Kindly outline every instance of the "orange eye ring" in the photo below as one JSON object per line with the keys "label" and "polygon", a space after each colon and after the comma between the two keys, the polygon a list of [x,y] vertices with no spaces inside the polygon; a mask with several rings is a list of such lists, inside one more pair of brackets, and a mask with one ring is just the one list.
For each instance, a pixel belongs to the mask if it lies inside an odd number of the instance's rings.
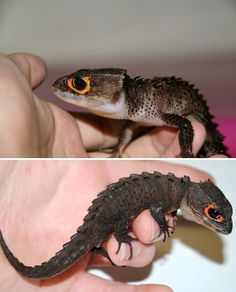
{"label": "orange eye ring", "polygon": [[205,214],[208,218],[218,222],[223,222],[225,220],[224,216],[221,215],[217,208],[214,204],[210,204],[208,205],[204,208],[204,212]]}
{"label": "orange eye ring", "polygon": [[90,83],[90,78],[88,77],[72,77],[68,79],[67,82],[68,87],[74,91],[82,95],[85,94],[90,91],[91,88]]}

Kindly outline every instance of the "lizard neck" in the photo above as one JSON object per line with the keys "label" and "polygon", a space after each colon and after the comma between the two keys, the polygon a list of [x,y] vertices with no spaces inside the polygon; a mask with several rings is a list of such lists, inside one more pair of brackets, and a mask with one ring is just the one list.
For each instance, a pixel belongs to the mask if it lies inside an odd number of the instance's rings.
{"label": "lizard neck", "polygon": [[131,78],[127,75],[125,75],[123,82],[123,88],[125,92],[126,102],[126,106],[125,113],[129,119],[133,117],[133,118],[137,118],[143,116],[142,109],[146,107],[145,106],[147,99],[151,92],[151,87],[148,81],[141,78]]}
{"label": "lizard neck", "polygon": [[124,73],[123,85],[121,89],[117,91],[110,102],[104,103],[90,110],[96,114],[102,116],[115,119],[125,119],[129,120],[145,122],[144,119],[147,114],[147,107],[149,106],[148,101],[152,93],[152,89],[151,84],[148,79],[145,80],[141,78],[135,77],[137,78],[132,78],[125,74]]}
{"label": "lizard neck", "polygon": [[164,124],[163,120],[161,118],[159,111],[161,106],[161,102],[158,96],[155,96],[154,89],[152,85],[152,81],[149,79],[144,79],[137,77],[133,79],[126,75],[123,82],[123,86],[125,93],[125,119],[128,119],[137,122],[142,125],[147,126],[153,126],[155,125],[160,126]]}
{"label": "lizard neck", "polygon": [[90,109],[90,111],[99,116],[116,119],[123,119],[125,118],[126,106],[126,94],[123,89],[119,92],[117,92],[115,100],[115,103],[114,101],[107,103],[102,104]]}

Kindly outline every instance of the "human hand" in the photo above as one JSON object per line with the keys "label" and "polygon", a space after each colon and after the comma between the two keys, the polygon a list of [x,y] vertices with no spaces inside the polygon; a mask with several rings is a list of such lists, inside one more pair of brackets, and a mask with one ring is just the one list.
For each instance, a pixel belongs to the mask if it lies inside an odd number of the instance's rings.
{"label": "human hand", "polygon": [[[111,148],[117,143],[120,133],[120,129],[123,128],[125,121],[114,120],[92,115],[74,114],[74,116],[79,126],[84,145],[88,152],[90,157],[108,157],[110,156],[109,152],[98,150]],[[140,158],[144,157],[149,158],[157,157],[161,158],[168,157],[177,157],[181,151],[179,141],[178,129],[176,128],[165,126],[160,127],[156,127],[132,141],[127,145],[122,153],[122,158]],[[193,149],[193,154],[197,155],[205,140],[206,136],[206,131],[203,125],[197,121],[193,121],[192,124],[194,130]],[[220,157],[226,157],[222,155],[215,155],[215,158]]]}
{"label": "human hand", "polygon": [[[34,94],[33,89],[39,85],[45,77],[46,73],[46,68],[44,62],[38,57],[28,54],[19,53],[7,55],[0,54],[0,80],[1,126],[1,142],[0,157],[105,157],[109,155],[98,151],[101,149],[110,147],[116,143],[119,135],[119,130],[122,125],[122,121],[111,120],[94,116],[90,117],[85,117],[81,114],[74,117],[58,107],[47,102],[42,101]],[[123,153],[123,157],[176,157],[180,151],[177,130],[169,127],[159,127],[142,136],[130,143]],[[193,152],[195,155],[202,145],[205,139],[205,129],[199,122],[193,122],[194,131]]]}
{"label": "human hand", "polygon": [[46,73],[46,68],[44,62],[38,57],[29,54],[17,53],[8,55],[0,54],[0,82],[1,124],[1,142],[0,157],[85,157],[88,155],[82,145],[82,140],[75,120],[67,113],[56,106],[41,100],[34,94],[33,89],[39,85],[45,77]]}
{"label": "human hand", "polygon": [[[13,253],[19,260],[27,265],[34,265],[46,261],[54,255],[70,237],[82,223],[92,200],[96,197],[99,192],[105,189],[108,184],[116,181],[121,177],[128,176],[132,173],[140,173],[144,171],[152,172],[156,170],[166,173],[170,171],[179,176],[189,174],[193,180],[197,181],[208,178],[206,174],[193,169],[175,164],[173,165],[162,162],[148,161],[0,161],[0,206],[1,210],[0,217],[0,226],[5,239]],[[54,278],[41,281],[35,281],[23,278],[11,267],[0,249],[0,291],[34,291],[43,287],[47,291],[92,291],[109,290],[109,286],[115,291],[122,289],[126,291],[171,291],[167,287],[159,285],[149,285],[131,286],[121,283],[101,279],[86,272],[87,265],[110,265],[102,256],[88,254],[67,271]],[[132,230],[138,240],[134,242],[134,257],[129,261],[125,256],[129,251],[129,247],[123,244],[120,252],[116,254],[118,243],[112,236],[106,243],[106,248],[111,259],[118,265],[125,265],[137,267],[145,266],[152,261],[155,254],[155,247],[152,240],[162,240],[156,237],[160,230],[148,211],[144,211],[133,221]]]}

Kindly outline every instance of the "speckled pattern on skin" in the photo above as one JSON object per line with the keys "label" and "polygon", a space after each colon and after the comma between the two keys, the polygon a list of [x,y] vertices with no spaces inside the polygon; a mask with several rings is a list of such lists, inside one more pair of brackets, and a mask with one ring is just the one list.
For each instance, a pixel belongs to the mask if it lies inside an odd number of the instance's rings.
{"label": "speckled pattern on skin", "polygon": [[[192,126],[188,119],[190,115],[205,126],[207,133],[207,137],[197,156],[200,157],[207,157],[217,154],[224,154],[228,156],[227,149],[223,142],[223,135],[217,130],[217,126],[213,121],[213,117],[210,112],[206,102],[203,97],[194,86],[181,78],[171,77],[155,77],[152,79],[144,79],[140,77],[130,78],[124,69],[104,68],[102,69],[87,69],[79,70],[67,76],[58,79],[53,86],[55,94],[67,102],[72,103],[85,108],[98,115],[108,117],[114,119],[121,119],[133,121],[138,125],[153,126],[159,126],[166,125],[179,128],[179,139],[181,151],[179,156],[184,157],[194,157],[192,150],[192,145],[194,134]],[[79,78],[87,78],[89,81],[89,89],[84,93],[78,93],[78,90],[74,87],[69,86],[67,81],[72,78],[78,79]],[[126,140],[126,145],[123,145],[123,150],[129,141],[124,137],[128,131],[123,127],[116,149]],[[129,123],[133,132],[135,127]],[[132,134],[129,138],[132,139]]]}

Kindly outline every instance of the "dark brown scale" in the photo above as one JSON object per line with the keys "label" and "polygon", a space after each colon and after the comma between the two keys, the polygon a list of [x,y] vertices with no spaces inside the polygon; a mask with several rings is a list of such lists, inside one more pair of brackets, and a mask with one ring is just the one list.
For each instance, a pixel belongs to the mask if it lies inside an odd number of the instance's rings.
{"label": "dark brown scale", "polygon": [[179,78],[173,77],[155,77],[152,79],[133,79],[125,74],[123,87],[127,95],[127,102],[128,112],[127,119],[137,120],[141,114],[145,120],[151,120],[160,119],[167,125],[179,128],[179,139],[181,150],[180,157],[193,157],[192,147],[193,138],[194,134],[192,126],[187,118],[188,114],[193,116],[204,125],[207,131],[207,137],[205,142],[198,154],[199,157],[208,157],[215,154],[224,154],[228,156],[227,149],[223,142],[224,138],[222,134],[217,129],[217,125],[212,121],[213,117],[209,110],[206,102],[203,97],[193,85]]}

